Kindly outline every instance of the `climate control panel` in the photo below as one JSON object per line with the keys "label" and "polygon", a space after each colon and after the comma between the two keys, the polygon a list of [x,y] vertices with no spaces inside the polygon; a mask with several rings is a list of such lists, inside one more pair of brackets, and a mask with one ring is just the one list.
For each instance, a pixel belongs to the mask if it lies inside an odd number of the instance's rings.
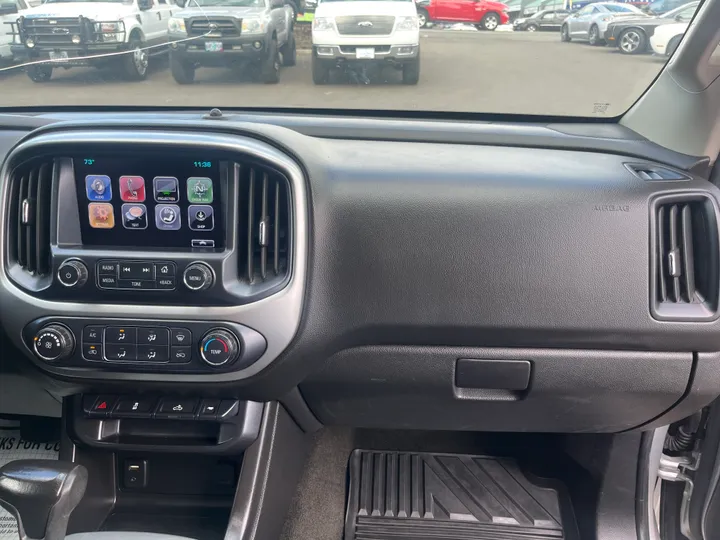
{"label": "climate control panel", "polygon": [[24,339],[36,358],[49,366],[76,367],[98,370],[193,373],[235,371],[247,367],[261,357],[266,348],[265,338],[255,330],[240,324],[203,321],[126,321],[114,319],[88,320],[80,318],[42,318],[25,327]]}

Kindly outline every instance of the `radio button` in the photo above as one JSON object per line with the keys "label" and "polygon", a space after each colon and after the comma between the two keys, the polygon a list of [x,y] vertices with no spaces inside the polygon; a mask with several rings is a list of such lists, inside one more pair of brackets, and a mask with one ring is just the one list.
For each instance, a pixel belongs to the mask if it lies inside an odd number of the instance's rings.
{"label": "radio button", "polygon": [[153,280],[155,276],[154,271],[155,269],[153,263],[137,262],[121,262],[119,266],[119,275],[120,279],[143,280]]}
{"label": "radio button", "polygon": [[138,345],[137,358],[138,361],[157,362],[167,362],[169,358],[168,355],[168,346],[143,345]]}
{"label": "radio button", "polygon": [[97,271],[99,275],[106,275],[117,276],[118,268],[118,263],[115,261],[106,261],[97,263]]}
{"label": "radio button", "polygon": [[139,345],[167,346],[169,343],[169,330],[166,328],[152,328],[142,327],[138,328],[137,339],[138,346]]}
{"label": "radio button", "polygon": [[137,344],[137,329],[133,327],[108,327],[105,331],[105,343],[120,344]]}
{"label": "radio button", "polygon": [[147,290],[156,288],[156,284],[155,281],[141,280],[130,280],[122,279],[118,281],[118,288],[123,289]]}
{"label": "radio button", "polygon": [[155,272],[157,278],[166,277],[171,277],[175,276],[175,266],[173,263],[161,262],[159,263],[155,263]]}
{"label": "radio button", "polygon": [[118,281],[115,276],[107,275],[98,275],[98,283],[100,288],[114,289],[118,287]]}
{"label": "radio button", "polygon": [[137,361],[137,345],[132,345],[105,344],[105,358],[110,361]]}
{"label": "radio button", "polygon": [[156,283],[156,288],[160,290],[173,290],[176,286],[176,282],[174,277],[170,277],[168,278],[159,278]]}

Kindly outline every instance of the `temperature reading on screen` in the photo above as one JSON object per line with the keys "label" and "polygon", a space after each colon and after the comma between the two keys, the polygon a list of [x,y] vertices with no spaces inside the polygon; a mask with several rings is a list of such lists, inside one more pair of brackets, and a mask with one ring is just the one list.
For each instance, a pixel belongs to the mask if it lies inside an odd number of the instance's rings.
{"label": "temperature reading on screen", "polygon": [[198,168],[211,168],[213,164],[209,161],[194,161],[194,166]]}
{"label": "temperature reading on screen", "polygon": [[87,165],[92,165],[95,163],[95,159],[85,158],[84,160],[84,164]]}

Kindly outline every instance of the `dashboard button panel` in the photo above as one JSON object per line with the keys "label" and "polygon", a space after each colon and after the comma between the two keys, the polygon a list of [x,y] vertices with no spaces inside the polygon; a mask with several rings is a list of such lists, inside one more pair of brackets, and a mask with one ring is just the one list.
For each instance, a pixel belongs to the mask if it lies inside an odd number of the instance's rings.
{"label": "dashboard button panel", "polygon": [[82,400],[83,412],[85,416],[97,418],[146,418],[214,421],[219,420],[230,420],[239,414],[240,402],[236,399],[225,399],[147,395],[129,395],[85,394]]}
{"label": "dashboard button panel", "polygon": [[[260,358],[267,348],[266,339],[253,329],[236,323],[209,321],[171,321],[143,320],[127,321],[115,319],[95,319],[56,317],[46,317],[35,321],[26,327],[23,336],[28,348],[41,358],[44,367],[75,368],[83,368],[95,371],[179,373],[219,373],[240,370],[252,364]],[[46,339],[50,344],[49,352],[41,356],[37,352],[37,339]],[[64,346],[61,351],[53,337],[55,328],[61,329]],[[74,347],[75,339],[79,343]]]}
{"label": "dashboard button panel", "polygon": [[176,290],[176,264],[171,261],[137,261],[115,260],[102,260],[96,263],[97,286],[101,289],[111,290],[115,289],[126,290]]}

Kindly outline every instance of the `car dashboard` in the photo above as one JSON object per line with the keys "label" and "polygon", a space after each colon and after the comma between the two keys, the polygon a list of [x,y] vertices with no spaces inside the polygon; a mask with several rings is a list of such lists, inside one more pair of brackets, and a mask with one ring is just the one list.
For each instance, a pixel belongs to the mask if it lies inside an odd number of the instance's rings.
{"label": "car dashboard", "polygon": [[513,124],[321,118],[295,115],[224,114],[92,113],[5,117],[0,142],[4,163],[0,177],[1,322],[8,338],[3,355],[3,370],[33,378],[61,398],[89,392],[198,394],[251,401],[281,400],[294,418],[307,417],[323,425],[486,431],[616,432],[665,424],[693,412],[714,398],[720,381],[715,365],[720,351],[718,189],[704,178],[708,163],[665,150],[621,127],[602,124]]}

